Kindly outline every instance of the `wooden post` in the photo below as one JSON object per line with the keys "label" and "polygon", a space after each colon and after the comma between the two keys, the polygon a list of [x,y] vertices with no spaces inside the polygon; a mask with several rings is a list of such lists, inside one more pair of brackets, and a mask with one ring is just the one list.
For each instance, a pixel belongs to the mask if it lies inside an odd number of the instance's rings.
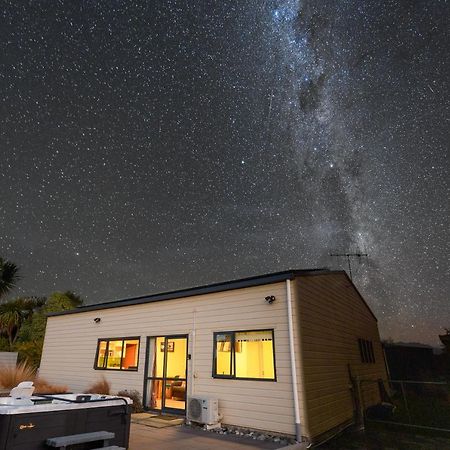
{"label": "wooden post", "polygon": [[410,413],[406,396],[404,388],[403,380],[400,384],[401,385],[401,389],[403,397],[405,407],[408,417],[410,425],[412,422]]}

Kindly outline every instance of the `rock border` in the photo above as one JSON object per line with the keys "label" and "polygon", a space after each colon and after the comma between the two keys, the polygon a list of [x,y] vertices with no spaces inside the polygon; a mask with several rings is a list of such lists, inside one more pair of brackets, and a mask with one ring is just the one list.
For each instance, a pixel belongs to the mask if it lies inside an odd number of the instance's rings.
{"label": "rock border", "polygon": [[216,428],[210,429],[205,425],[197,424],[192,422],[185,425],[196,429],[200,429],[206,432],[224,435],[242,437],[259,441],[267,441],[277,443],[281,446],[286,446],[296,444],[295,437],[275,433],[252,429],[229,425],[221,425]]}

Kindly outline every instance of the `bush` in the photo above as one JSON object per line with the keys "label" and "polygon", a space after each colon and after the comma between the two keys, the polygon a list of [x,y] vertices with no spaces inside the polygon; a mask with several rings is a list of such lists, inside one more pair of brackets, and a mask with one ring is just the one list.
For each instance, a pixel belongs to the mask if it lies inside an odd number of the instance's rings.
{"label": "bush", "polygon": [[0,336],[0,351],[5,351],[9,352],[10,351],[10,347],[8,338],[3,336]]}
{"label": "bush", "polygon": [[25,362],[29,365],[34,368],[38,368],[40,363],[42,351],[43,341],[39,339],[38,340],[26,342],[21,342],[17,343],[15,347],[18,352],[18,357],[20,362]]}
{"label": "bush", "polygon": [[109,395],[111,390],[111,386],[104,376],[102,376],[100,380],[91,385],[85,392],[87,393],[96,394]]}
{"label": "bush", "polygon": [[132,408],[132,412],[135,413],[139,413],[144,411],[141,395],[137,390],[122,390],[117,393],[117,396],[122,397],[127,397],[133,400]]}
{"label": "bush", "polygon": [[66,393],[68,392],[68,388],[67,386],[59,385],[54,385],[50,384],[45,380],[41,378],[36,378],[34,382],[35,389],[34,393],[37,394],[61,394]]}
{"label": "bush", "polygon": [[11,389],[17,386],[20,382],[27,381],[33,381],[35,378],[35,370],[29,365],[25,362],[21,362],[15,366],[0,366],[0,387],[7,389]]}

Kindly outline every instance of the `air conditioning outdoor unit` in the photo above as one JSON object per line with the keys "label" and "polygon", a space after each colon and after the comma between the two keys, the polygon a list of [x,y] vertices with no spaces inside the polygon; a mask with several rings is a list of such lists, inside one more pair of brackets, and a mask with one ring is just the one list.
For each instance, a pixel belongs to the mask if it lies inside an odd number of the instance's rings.
{"label": "air conditioning outdoor unit", "polygon": [[216,397],[205,395],[200,395],[198,396],[192,396],[188,398],[187,419],[191,421],[207,425],[216,425],[219,421],[221,417],[218,410],[218,400]]}

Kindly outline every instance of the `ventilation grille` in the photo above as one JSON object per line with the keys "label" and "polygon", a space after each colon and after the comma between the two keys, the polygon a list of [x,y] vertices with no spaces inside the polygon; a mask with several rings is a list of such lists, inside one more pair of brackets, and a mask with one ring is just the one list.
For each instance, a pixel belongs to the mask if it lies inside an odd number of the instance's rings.
{"label": "ventilation grille", "polygon": [[189,413],[190,417],[195,420],[195,419],[200,420],[202,416],[202,405],[200,400],[196,398],[191,398],[188,405]]}
{"label": "ventilation grille", "polygon": [[187,413],[187,418],[192,421],[204,424],[209,425],[217,424],[220,418],[218,410],[218,401],[217,397],[209,395],[199,395],[201,396],[188,397],[187,406],[188,406]]}

